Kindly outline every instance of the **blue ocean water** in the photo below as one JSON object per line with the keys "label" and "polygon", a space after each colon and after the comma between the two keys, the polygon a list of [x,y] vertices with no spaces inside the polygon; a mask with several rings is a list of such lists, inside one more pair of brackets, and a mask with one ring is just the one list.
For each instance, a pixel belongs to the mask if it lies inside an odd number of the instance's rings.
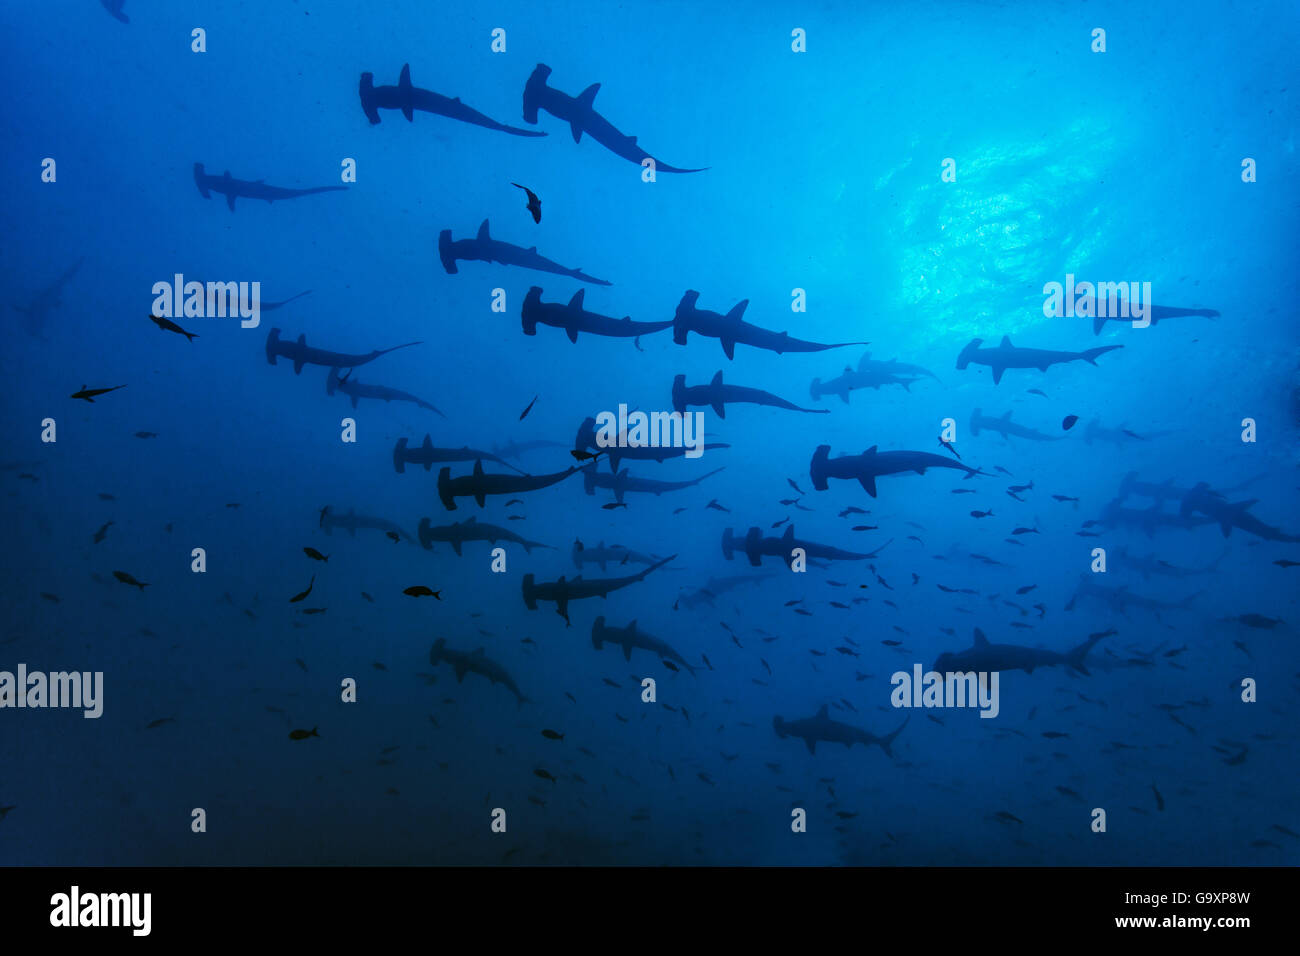
{"label": "blue ocean water", "polygon": [[[834,3],[791,5],[280,2],[214,5],[125,2],[126,24],[90,0],[4,5],[4,256],[2,670],[102,672],[102,710],[0,708],[0,862],[8,864],[1254,864],[1300,860],[1296,757],[1296,440],[1300,409],[1296,324],[1295,7],[1292,3]],[[702,408],[710,449],[699,458],[621,462],[633,477],[702,483],[662,494],[584,494],[582,471],[542,490],[442,504],[436,466],[393,469],[395,443],[486,449],[545,440],[509,463],[533,475],[612,465],[569,455],[582,420],[620,408],[668,412],[674,375],[704,385],[721,369],[726,383],[758,388],[824,415],[746,404]],[[1062,653],[1101,633],[1077,671],[1055,663],[1000,671],[999,710],[893,707],[891,676],[972,647],[976,628],[991,642]],[[870,342],[821,352],[772,351],[663,330],[634,339],[520,327],[523,296],[536,284],[545,300],[644,323],[671,321],[686,290],[705,308],[814,343]],[[1216,313],[1165,318],[1148,328],[1043,315],[1044,283],[1150,281],[1156,305]],[[156,282],[260,282],[264,301],[294,299],[245,329],[236,318],[172,316],[195,340],[151,324]],[[552,87],[574,97],[600,83],[591,106],[661,164],[707,170],[654,176],[543,109],[534,127],[520,111],[525,82],[543,62]],[[406,390],[438,408],[326,394],[327,368],[266,359],[269,331],[348,354],[420,341],[353,369],[348,381]],[[644,564],[574,565],[576,540],[673,559],[610,595],[527,609],[522,582],[629,577]],[[425,112],[364,115],[357,77],[394,87],[406,63],[412,84],[544,137],[523,137]],[[832,456],[916,449],[965,466],[881,476],[874,497],[851,478],[814,489],[809,464],[821,444]],[[486,218],[494,236],[612,285],[483,261],[439,262],[439,232],[470,240]],[[797,538],[878,557],[790,569],[778,558],[723,557],[724,531],[778,537],[791,525]],[[955,367],[972,338],[993,349],[1007,335],[1016,347],[1072,352],[1123,345],[1095,359],[1034,368]],[[505,570],[493,571],[491,543],[418,545],[417,528],[473,518],[552,548],[505,548]],[[847,396],[811,394],[868,354],[924,368]],[[348,189],[269,203],[196,189],[195,163],[207,174],[295,189],[346,185]],[[695,671],[591,641],[596,618],[658,637]],[[826,708],[826,719],[894,740],[849,747],[775,732]],[[502,667],[522,693],[429,657],[436,640]],[[975,410],[1038,430],[1049,442],[972,431]],[[325,510],[382,518],[403,532],[326,530]],[[536,224],[515,182],[541,197]],[[125,385],[87,404],[70,394]]]}

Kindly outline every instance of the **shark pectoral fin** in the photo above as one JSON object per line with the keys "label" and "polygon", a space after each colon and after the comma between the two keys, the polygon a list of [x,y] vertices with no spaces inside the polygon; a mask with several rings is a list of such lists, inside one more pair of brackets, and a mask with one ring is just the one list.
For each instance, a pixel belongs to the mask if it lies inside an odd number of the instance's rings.
{"label": "shark pectoral fin", "polygon": [[632,653],[632,647],[630,643],[623,646],[625,656],[625,660],[630,661]]}
{"label": "shark pectoral fin", "polygon": [[1006,366],[994,365],[993,364],[992,369],[993,380],[995,384],[999,383],[1006,369]]}
{"label": "shark pectoral fin", "polygon": [[235,209],[235,202],[236,196],[233,191],[226,193],[226,198],[228,207],[232,213]]}
{"label": "shark pectoral fin", "polygon": [[728,359],[730,360],[734,359],[734,349],[736,344],[733,340],[723,339],[721,341],[723,350]]}
{"label": "shark pectoral fin", "polygon": [[456,540],[451,542],[454,551],[458,557],[463,556],[462,541]]}
{"label": "shark pectoral fin", "polygon": [[815,740],[811,738],[804,738],[807,747],[810,753],[815,755]]}
{"label": "shark pectoral fin", "polygon": [[485,503],[486,499],[484,494],[480,491],[474,495],[475,500],[480,508],[485,507]]}
{"label": "shark pectoral fin", "polygon": [[467,671],[466,666],[462,664],[457,664],[454,668],[458,683],[462,683]]}
{"label": "shark pectoral fin", "polygon": [[567,336],[572,343],[576,344],[578,339],[578,329],[574,326],[567,326],[565,330]]}
{"label": "shark pectoral fin", "polygon": [[860,476],[858,480],[865,491],[873,498],[877,497],[877,493],[874,474],[865,476]]}
{"label": "shark pectoral fin", "polygon": [[571,134],[575,143],[580,143],[583,130],[578,120],[571,121]]}
{"label": "shark pectoral fin", "polygon": [[712,403],[712,407],[716,415],[721,419],[725,419],[725,404],[720,400],[719,400]]}

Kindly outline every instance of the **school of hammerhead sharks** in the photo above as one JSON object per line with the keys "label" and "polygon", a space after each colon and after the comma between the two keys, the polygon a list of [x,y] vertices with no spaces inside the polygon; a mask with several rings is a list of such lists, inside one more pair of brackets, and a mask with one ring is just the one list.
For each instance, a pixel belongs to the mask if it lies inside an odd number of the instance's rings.
{"label": "school of hammerhead sharks", "polygon": [[[609,492],[605,510],[626,507],[628,495],[673,493],[700,485],[720,467],[688,480],[668,481],[630,474],[622,463],[662,462],[689,455],[686,445],[639,442],[622,420],[611,440],[595,417],[585,418],[571,443],[537,440],[487,448],[435,447],[430,437],[398,440],[391,455],[395,471],[437,468],[437,496],[448,512],[470,498],[482,509],[490,495],[515,499],[578,476],[587,495]],[[871,343],[809,341],[745,321],[747,299],[720,313],[701,306],[701,292],[686,290],[671,319],[641,321],[589,312],[581,290],[567,302],[544,302],[542,288],[533,285],[521,301],[522,332],[534,337],[542,326],[557,330],[577,345],[582,334],[634,340],[671,329],[674,343],[686,347],[690,336],[717,340],[729,361],[739,346],[777,353],[813,353]],[[1300,540],[1252,514],[1256,502],[1229,497],[1241,489],[1143,480],[1133,471],[1097,520],[1088,522],[1078,534],[1097,538],[1096,528],[1127,528],[1149,535],[1160,529],[1209,527],[1228,538],[1235,530],[1274,543]],[[707,169],[675,166],[656,158],[596,110],[597,82],[573,96],[551,85],[551,68],[538,64],[522,89],[523,122],[537,127],[544,112],[568,128],[576,145],[589,141],[649,174],[707,175]],[[642,553],[622,545],[576,543],[571,550],[578,575],[544,582],[524,573],[520,589],[527,609],[550,603],[568,625],[573,601],[606,596],[637,584],[678,557]],[[952,441],[940,435],[931,450],[866,448],[862,453],[832,455],[828,444],[814,446],[806,475],[814,491],[826,491],[831,481],[855,482],[874,500],[880,479],[955,470],[965,479],[1001,479],[962,460]],[[358,402],[405,402],[441,415],[431,402],[398,388],[363,380],[356,370],[409,343],[361,353],[334,352],[274,327],[266,334],[265,358],[273,367],[283,358],[298,375],[308,365],[326,369],[326,392]],[[1075,674],[1138,663],[1129,657],[1095,650],[1108,631],[1061,651],[1010,643],[991,643],[977,628],[974,643],[939,655],[938,670],[989,672],[1059,667]],[[500,123],[456,98],[413,85],[409,65],[402,65],[396,85],[378,85],[369,71],[359,77],[360,110],[372,126],[394,111],[411,123],[418,112],[512,136],[543,137],[546,131]],[[799,537],[790,522],[780,534],[726,528],[720,544],[726,560],[740,555],[755,569],[771,558],[792,570],[874,560],[894,539],[867,553]],[[612,283],[493,235],[486,218],[472,236],[440,230],[435,251],[446,274],[457,275],[462,263],[477,262],[562,276],[604,287]],[[725,420],[730,405],[761,405],[800,414],[829,414],[829,408],[806,408],[759,387],[734,383],[719,373],[693,386],[680,374],[672,381],[671,406],[679,418],[700,407]],[[1046,371],[1056,364],[1097,361],[1124,345],[1112,344],[1076,351],[1016,347],[1006,336],[995,346],[976,338],[959,350],[954,367],[987,366],[995,386],[1010,369]],[[814,403],[832,397],[847,405],[853,391],[910,385],[937,375],[919,365],[876,359],[869,353],[831,379],[813,378],[809,392]],[[592,646],[613,645],[629,660],[640,650],[673,671],[714,669],[706,654],[682,652],[632,622],[619,626],[599,615],[592,624]],[[892,757],[891,744],[907,723],[879,736],[822,708],[800,719],[773,718],[776,735],[799,738],[813,754],[820,743],[877,745]],[[222,196],[233,214],[240,199],[274,202],[347,189],[345,185],[290,188],[209,172],[197,161],[192,174],[201,197]],[[414,540],[426,549],[447,544],[459,557],[470,542],[549,548],[509,529],[473,518],[439,525],[422,517]],[[459,682],[472,673],[506,689],[521,706],[530,701],[507,668],[479,648],[453,647],[440,637],[428,653],[431,665],[449,665]],[[1100,583],[1084,573],[1072,602],[1090,600],[1118,614],[1132,607],[1158,611],[1186,606]],[[324,532],[373,530],[405,543],[413,540],[399,522],[325,507],[318,522]],[[673,608],[711,607],[723,592],[760,582],[761,573],[713,578],[680,594]],[[976,408],[968,422],[971,435],[987,431],[1026,442],[1053,441],[1061,438]],[[545,448],[565,448],[575,461],[559,472],[532,475],[516,466],[522,455]],[[1123,555],[1143,573],[1182,579],[1210,569],[1178,566],[1155,556]],[[60,291],[76,272],[79,262],[22,310],[34,322],[58,304]],[[1085,440],[1121,444],[1150,438],[1092,421],[1081,430]],[[1152,324],[1174,318],[1218,316],[1215,310],[1148,305]],[[515,183],[535,223],[542,220],[542,200],[527,184]],[[149,316],[160,329],[194,339],[197,335],[176,322],[184,315]],[[634,573],[586,578],[583,565],[639,567]],[[1282,622],[1257,613],[1231,619],[1247,627],[1270,630]],[[83,388],[71,397],[89,402],[118,388]],[[1005,490],[1017,502],[1034,489],[1031,482]],[[262,311],[278,310],[300,297],[261,304]],[[781,503],[798,507],[804,491],[790,478],[796,496]],[[124,584],[146,587],[127,572],[114,572]],[[294,741],[318,735],[314,728],[292,731]],[[412,596],[438,596],[424,586],[407,589]],[[698,436],[703,449],[728,448]],[[1016,528],[1012,536],[1038,533],[1037,528]],[[993,557],[970,555],[970,559],[997,565]],[[868,514],[851,506],[840,517]],[[118,17],[123,4],[104,3]],[[1077,499],[1057,494],[1056,501],[1077,504]],[[706,507],[727,512],[714,498]],[[938,585],[942,592],[974,593]],[[311,587],[290,600],[301,603]],[[1008,600],[1023,616],[1029,610]]]}

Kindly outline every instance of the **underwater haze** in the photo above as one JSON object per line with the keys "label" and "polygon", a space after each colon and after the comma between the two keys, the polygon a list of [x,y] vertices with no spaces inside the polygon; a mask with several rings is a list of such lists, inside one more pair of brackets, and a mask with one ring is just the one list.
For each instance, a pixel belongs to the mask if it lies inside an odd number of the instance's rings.
{"label": "underwater haze", "polygon": [[1300,345],[1297,334],[1296,5],[1280,2],[599,3],[174,3],[57,0],[0,6],[4,202],[0,602],[0,863],[11,865],[1271,865],[1300,863],[1297,793]]}

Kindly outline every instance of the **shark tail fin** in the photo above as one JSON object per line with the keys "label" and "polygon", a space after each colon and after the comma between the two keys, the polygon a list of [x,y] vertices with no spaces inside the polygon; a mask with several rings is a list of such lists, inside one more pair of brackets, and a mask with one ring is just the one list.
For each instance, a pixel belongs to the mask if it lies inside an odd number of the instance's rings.
{"label": "shark tail fin", "polygon": [[1123,348],[1123,345],[1112,345],[1086,350],[1080,356],[1091,364],[1096,365],[1096,359],[1101,355],[1113,350]]}
{"label": "shark tail fin", "polygon": [[907,725],[910,720],[910,715],[904,721],[896,730],[880,739],[879,743],[883,751],[889,756],[893,757],[892,747],[892,743]]}
{"label": "shark tail fin", "polygon": [[1078,672],[1086,676],[1091,676],[1084,663],[1087,655],[1095,644],[1101,639],[1101,634],[1089,638],[1084,642],[1067,652],[1066,657],[1066,666],[1067,670]]}
{"label": "shark tail fin", "polygon": [[1108,317],[1098,315],[1093,317],[1093,327],[1094,335],[1099,335]]}

